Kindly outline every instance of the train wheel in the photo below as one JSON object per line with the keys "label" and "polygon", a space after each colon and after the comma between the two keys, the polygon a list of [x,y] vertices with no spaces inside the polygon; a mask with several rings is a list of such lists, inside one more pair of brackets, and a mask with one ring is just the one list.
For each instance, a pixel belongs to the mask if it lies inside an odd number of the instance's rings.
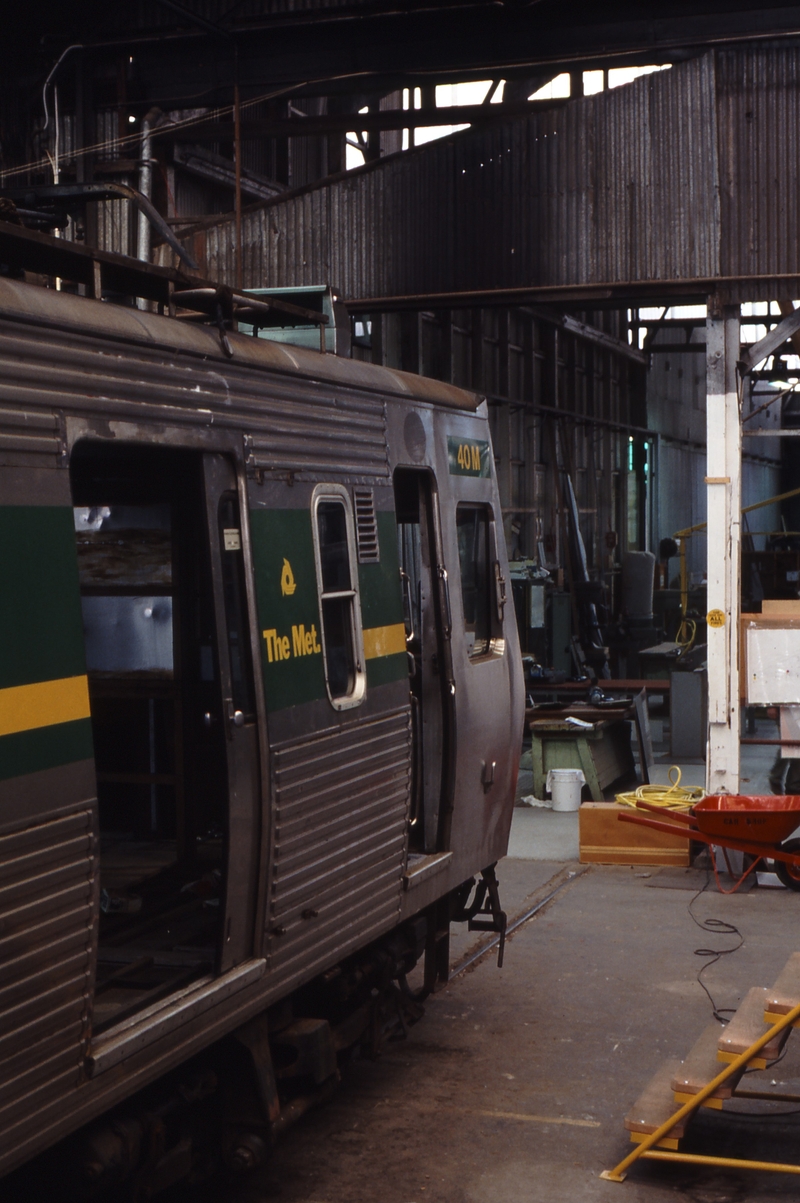
{"label": "train wheel", "polygon": [[[785,886],[795,891],[800,891],[800,865],[793,865],[775,860],[775,870],[778,877]],[[800,839],[791,839],[781,846],[781,850],[787,852],[795,852],[800,853]]]}

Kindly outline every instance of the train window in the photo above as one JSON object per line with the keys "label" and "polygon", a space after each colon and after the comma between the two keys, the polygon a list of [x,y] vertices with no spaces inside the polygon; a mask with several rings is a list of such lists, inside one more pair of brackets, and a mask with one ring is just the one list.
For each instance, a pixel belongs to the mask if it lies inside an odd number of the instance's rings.
{"label": "train window", "polygon": [[87,666],[91,672],[173,673],[172,528],[169,504],[129,505],[75,506],[74,515],[84,623]]}
{"label": "train window", "polygon": [[464,624],[469,658],[474,659],[487,655],[492,649],[492,587],[490,541],[491,512],[487,506],[458,504],[456,518]]}
{"label": "train window", "polygon": [[366,686],[358,582],[356,570],[355,538],[352,508],[346,489],[337,485],[326,485],[315,488],[312,501],[313,523],[318,588],[320,603],[324,668],[329,699],[335,708],[344,709],[359,705],[365,696]]}

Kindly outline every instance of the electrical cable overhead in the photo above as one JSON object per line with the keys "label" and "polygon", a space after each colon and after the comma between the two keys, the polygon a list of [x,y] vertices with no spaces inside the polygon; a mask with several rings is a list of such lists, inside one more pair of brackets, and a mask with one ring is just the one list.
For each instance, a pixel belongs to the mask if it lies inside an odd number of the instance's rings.
{"label": "electrical cable overhead", "polygon": [[[240,102],[240,112],[261,103],[293,94],[305,88],[369,76],[369,71],[358,71],[316,78],[281,87]],[[201,115],[165,123],[152,133],[154,138],[184,130],[212,121],[220,121],[234,114],[235,104],[214,107]],[[141,133],[137,132],[108,139],[71,151],[70,162],[91,154],[100,155],[106,150],[116,153],[125,148],[137,146],[141,143]],[[0,189],[8,180],[30,172],[46,170],[50,165],[50,159],[46,156],[15,167],[0,170]],[[48,82],[57,66],[58,62],[48,77]]]}

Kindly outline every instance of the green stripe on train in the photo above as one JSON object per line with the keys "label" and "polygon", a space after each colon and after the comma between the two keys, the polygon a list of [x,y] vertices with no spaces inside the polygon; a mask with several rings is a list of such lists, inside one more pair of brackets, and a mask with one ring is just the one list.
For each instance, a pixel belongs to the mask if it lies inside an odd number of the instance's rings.
{"label": "green stripe on train", "polygon": [[[321,648],[321,626],[310,510],[300,509],[251,511],[251,530],[259,628],[267,710],[274,711],[327,697]],[[386,626],[403,622],[395,519],[393,513],[378,514],[380,563],[358,566],[363,628]],[[404,655],[392,655],[367,663],[367,687],[401,679],[407,672]]]}
{"label": "green stripe on train", "polygon": [[289,510],[256,510],[251,512],[251,533],[259,628],[262,633],[261,645],[266,704],[268,710],[272,711],[327,697],[321,651],[320,621],[310,512],[303,509]]}
{"label": "green stripe on train", "polygon": [[71,507],[33,506],[0,507],[0,564],[3,568],[0,583],[0,689],[85,674],[83,635],[73,517]]}
{"label": "green stripe on train", "polygon": [[0,780],[5,780],[93,757],[91,720],[87,718],[0,737]]}

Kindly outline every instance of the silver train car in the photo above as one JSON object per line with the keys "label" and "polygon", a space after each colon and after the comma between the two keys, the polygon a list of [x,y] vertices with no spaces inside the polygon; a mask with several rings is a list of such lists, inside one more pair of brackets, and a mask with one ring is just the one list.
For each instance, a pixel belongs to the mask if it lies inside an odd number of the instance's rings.
{"label": "silver train car", "polygon": [[[144,1198],[184,1175],[213,1138],[232,1167],[255,1165],[279,1130],[330,1090],[345,1052],[413,1019],[420,1003],[406,976],[421,957],[428,991],[447,974],[447,935],[453,918],[502,930],[493,864],[506,853],[522,732],[524,689],[486,409],[478,397],[433,380],[209,327],[1,278],[0,291],[0,1176],[81,1131],[75,1173],[89,1193],[132,1181]],[[201,1138],[176,1119],[194,1112]]]}

